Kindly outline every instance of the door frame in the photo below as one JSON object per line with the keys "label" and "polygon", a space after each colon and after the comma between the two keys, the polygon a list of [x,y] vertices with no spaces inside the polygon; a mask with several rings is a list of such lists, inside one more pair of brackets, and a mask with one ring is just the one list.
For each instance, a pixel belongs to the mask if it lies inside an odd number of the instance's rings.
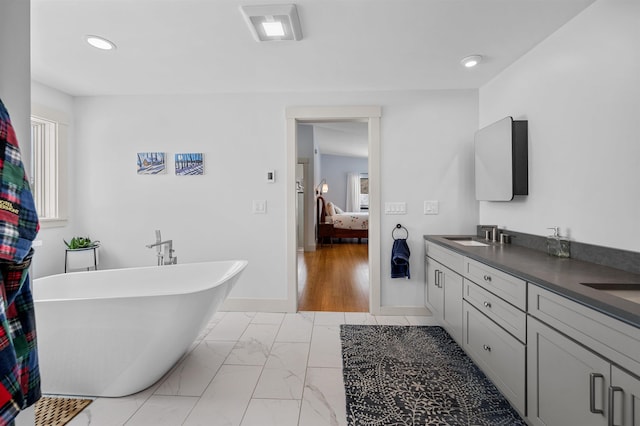
{"label": "door frame", "polygon": [[[313,179],[310,165],[311,159],[304,157],[297,159],[297,165],[302,165],[304,171],[303,176],[305,188],[304,190],[303,205],[304,211],[302,216],[303,220],[302,233],[303,231],[303,251],[314,251],[316,247],[315,238],[315,227],[313,226],[315,205],[313,201],[313,186],[311,183]],[[296,232],[300,232],[300,230],[298,225]]]}
{"label": "door frame", "polygon": [[288,284],[287,299],[288,312],[297,312],[298,304],[297,246],[296,217],[296,190],[297,138],[297,123],[348,121],[368,122],[368,149],[369,197],[370,201],[369,212],[368,250],[369,262],[369,312],[375,315],[380,313],[381,307],[380,264],[380,222],[381,218],[380,203],[380,132],[381,106],[313,106],[309,107],[287,107],[286,112],[286,188],[286,237],[287,280]]}

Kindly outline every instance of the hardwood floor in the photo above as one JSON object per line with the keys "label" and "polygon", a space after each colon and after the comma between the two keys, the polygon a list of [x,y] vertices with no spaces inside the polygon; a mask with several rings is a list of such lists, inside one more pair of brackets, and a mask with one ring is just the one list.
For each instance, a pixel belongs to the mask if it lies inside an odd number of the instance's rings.
{"label": "hardwood floor", "polygon": [[365,242],[361,244],[349,243],[341,243],[330,246],[326,245],[318,248],[315,252],[298,252],[298,310],[303,311],[369,312],[369,282],[368,259],[368,246]]}

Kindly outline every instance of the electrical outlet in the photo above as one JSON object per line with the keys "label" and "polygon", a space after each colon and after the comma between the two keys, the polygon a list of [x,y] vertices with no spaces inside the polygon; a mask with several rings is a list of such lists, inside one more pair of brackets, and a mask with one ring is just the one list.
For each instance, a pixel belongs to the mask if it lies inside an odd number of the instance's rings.
{"label": "electrical outlet", "polygon": [[424,201],[424,214],[427,215],[437,215],[439,212],[439,201],[435,200],[426,200],[428,201]]}

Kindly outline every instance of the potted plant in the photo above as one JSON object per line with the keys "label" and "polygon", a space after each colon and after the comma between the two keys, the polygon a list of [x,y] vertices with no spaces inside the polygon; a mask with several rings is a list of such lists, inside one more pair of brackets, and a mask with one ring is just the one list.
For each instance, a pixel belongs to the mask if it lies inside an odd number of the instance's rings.
{"label": "potted plant", "polygon": [[89,270],[91,267],[97,270],[98,260],[97,248],[100,246],[100,241],[93,241],[88,237],[75,236],[69,241],[63,240],[67,248],[65,252],[65,272],[69,269],[84,269]]}

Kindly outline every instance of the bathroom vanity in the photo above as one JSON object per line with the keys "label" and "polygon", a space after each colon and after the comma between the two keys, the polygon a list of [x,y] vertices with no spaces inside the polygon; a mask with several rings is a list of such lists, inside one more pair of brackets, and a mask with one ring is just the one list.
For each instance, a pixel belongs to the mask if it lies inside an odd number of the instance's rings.
{"label": "bathroom vanity", "polygon": [[424,302],[439,322],[494,383],[526,420],[532,425],[615,425],[634,426],[640,424],[640,299],[640,275],[573,259],[551,257],[545,253],[518,246],[506,245],[466,236],[425,236],[426,289]]}

